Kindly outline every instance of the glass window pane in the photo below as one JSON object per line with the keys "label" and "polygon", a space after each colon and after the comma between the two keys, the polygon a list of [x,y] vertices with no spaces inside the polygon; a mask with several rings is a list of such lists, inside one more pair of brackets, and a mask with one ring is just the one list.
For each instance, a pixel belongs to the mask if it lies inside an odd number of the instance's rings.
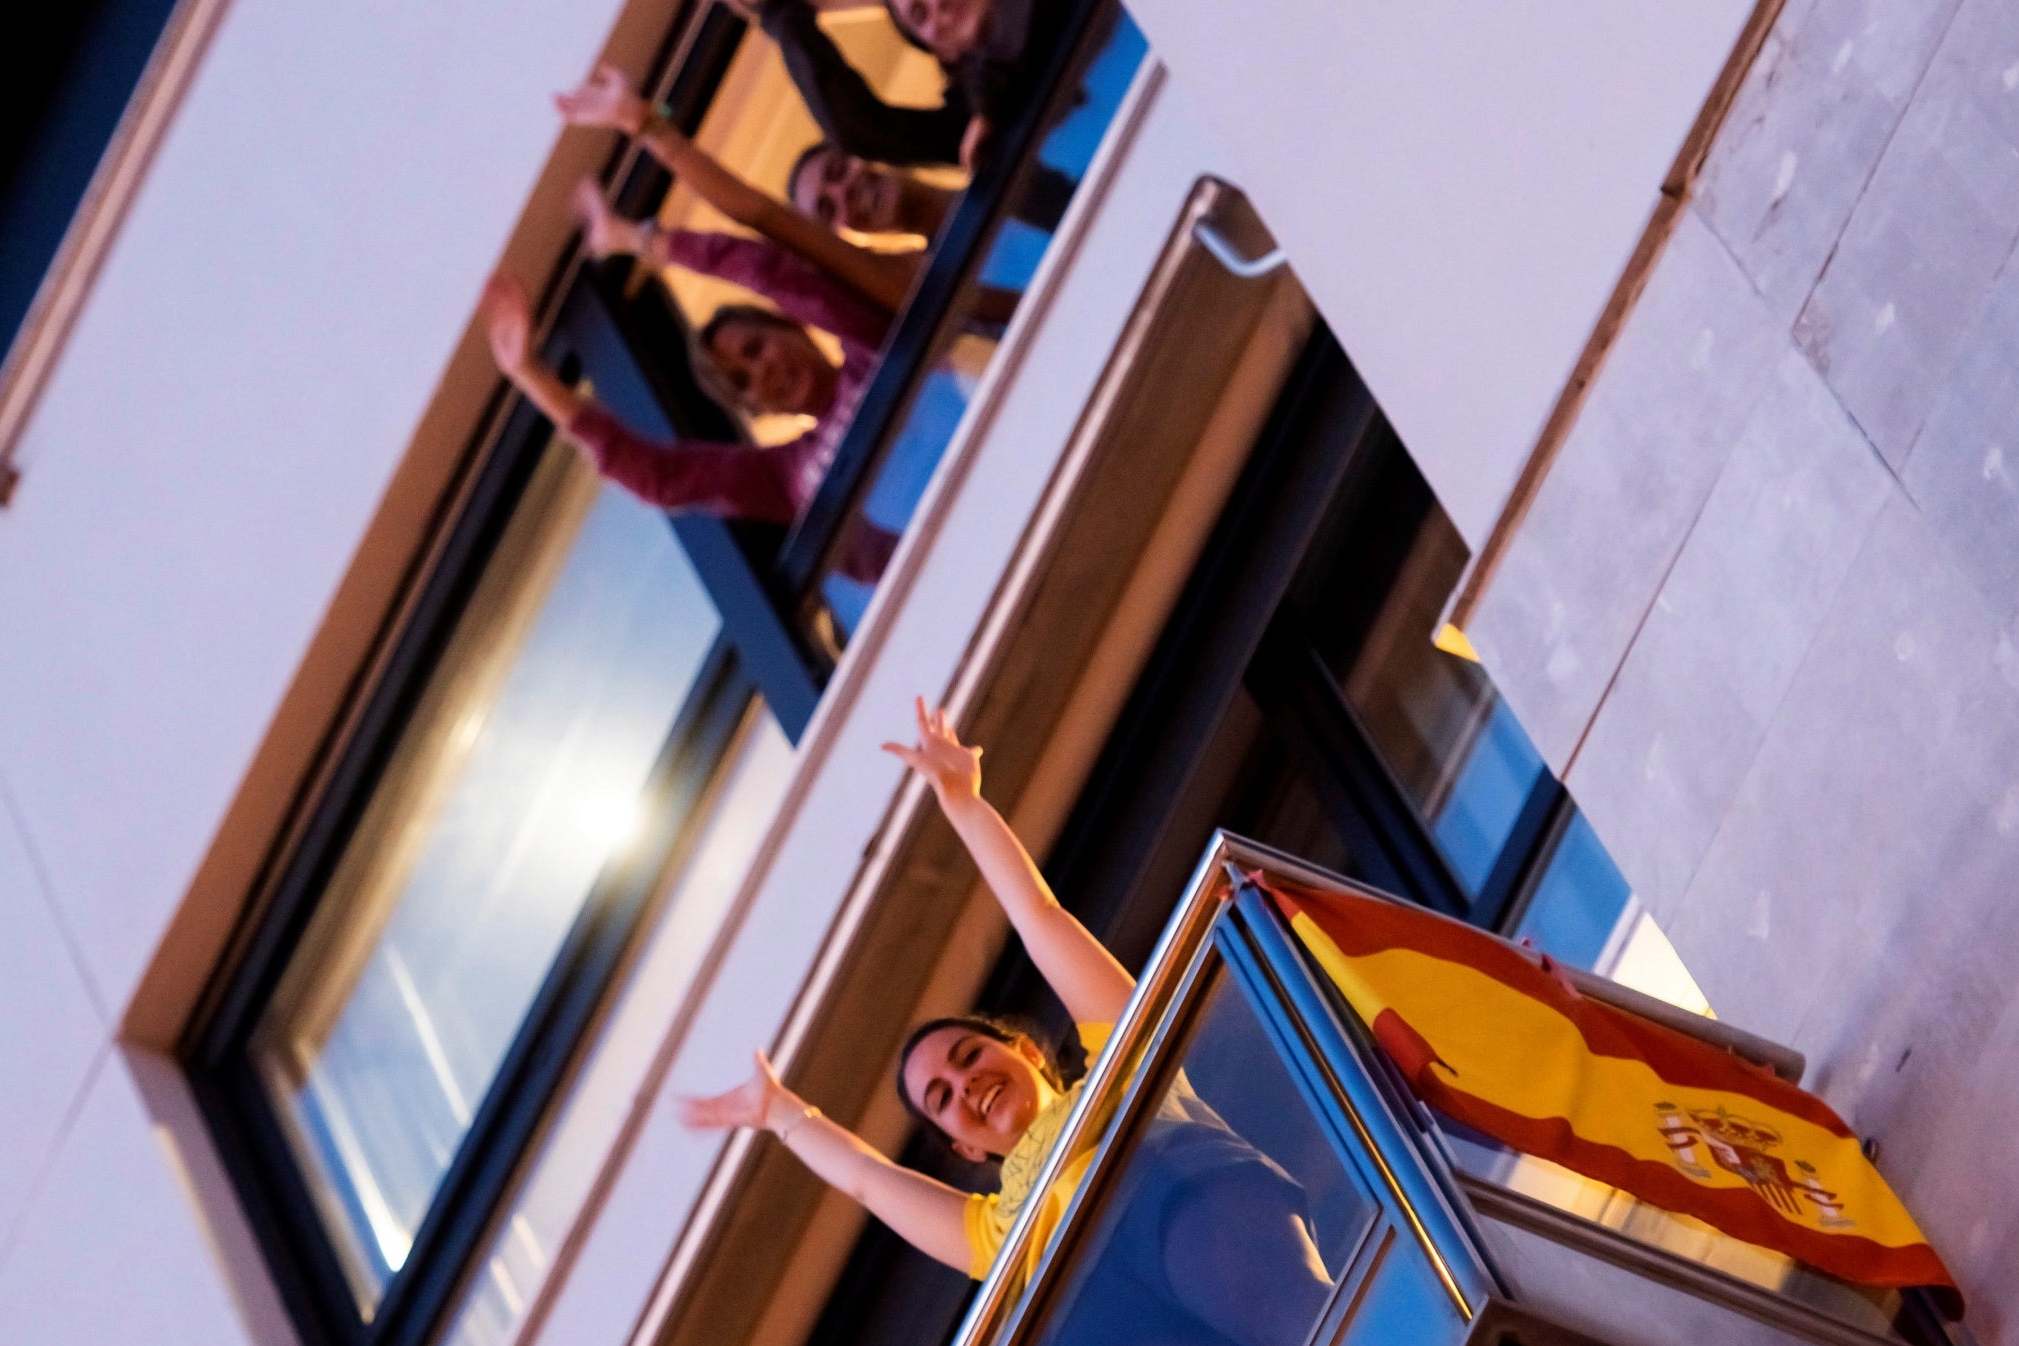
{"label": "glass window pane", "polygon": [[[599,1044],[544,1137],[522,1181],[493,1228],[486,1253],[472,1273],[442,1341],[447,1346],[511,1346],[530,1311],[623,1123],[623,1108],[606,1105],[636,1088],[635,1066],[620,1048],[606,1053],[620,1063],[610,1066]],[[658,1007],[676,1004],[702,970],[711,932],[727,917],[727,908],[790,783],[795,751],[773,716],[757,703],[719,767],[708,794],[711,810],[695,831],[689,858],[667,880],[669,889],[660,900],[664,915],[648,934],[634,980],[651,984],[650,1000]],[[655,1042],[665,1018],[632,1008],[627,994],[603,1029],[604,1040],[622,1037],[650,1018]]]}
{"label": "glass window pane", "polygon": [[1460,1170],[1469,1178],[1518,1193],[1534,1201],[1573,1214],[1641,1243],[1769,1290],[1893,1341],[1898,1339],[1891,1327],[1900,1305],[1899,1293],[1842,1282],[1780,1253],[1734,1238],[1692,1217],[1670,1212],[1551,1162],[1515,1152],[1479,1134],[1445,1121],[1440,1125]]}
{"label": "glass window pane", "polygon": [[[998,337],[1047,251],[1059,219],[1091,164],[1148,48],[1142,33],[1126,15],[1116,12],[1111,29],[1078,76],[1080,96],[1043,134],[1028,173],[1008,200],[978,269],[979,285],[963,293],[938,345],[925,358],[926,371],[886,439],[886,450],[855,513],[841,528],[833,558],[883,554],[908,522],[994,356]],[[815,638],[838,649],[859,623],[875,587],[862,565],[831,559],[819,583],[818,600],[807,622]]]}
{"label": "glass window pane", "polygon": [[1340,681],[1344,692],[1391,771],[1426,823],[1457,878],[1470,894],[1480,893],[1521,817],[1531,791],[1548,779],[1547,767],[1460,631],[1441,623],[1441,614],[1467,557],[1463,542],[1443,514],[1432,506],[1410,543],[1387,599]]}
{"label": "glass window pane", "polygon": [[1320,1317],[1336,1277],[1372,1226],[1377,1208],[1326,1136],[1240,989],[1222,972],[1209,986],[1152,1116],[1124,1140],[1120,1169],[1107,1185],[1075,1248],[1072,1272],[1048,1310],[1043,1340],[1052,1343],[1213,1340],[1247,1346],[1299,1346]]}
{"label": "glass window pane", "polygon": [[254,1032],[249,1054],[291,1142],[367,1319],[406,1257],[416,1231],[521,1021],[606,863],[624,850],[641,820],[645,783],[716,632],[717,619],[662,516],[599,480],[566,445],[548,446],[333,872],[309,930]]}
{"label": "glass window pane", "polygon": [[1513,934],[1563,962],[1593,972],[1694,1013],[1712,1015],[1708,1001],[1656,920],[1638,901],[1582,812],[1574,813],[1556,845]]}
{"label": "glass window pane", "polygon": [[1519,819],[1531,791],[1547,779],[1547,767],[1479,664],[1434,645],[1427,629],[1416,639],[1388,649],[1380,663],[1363,663],[1346,682],[1348,695],[1385,761],[1426,823],[1457,878],[1470,894],[1481,891]]}

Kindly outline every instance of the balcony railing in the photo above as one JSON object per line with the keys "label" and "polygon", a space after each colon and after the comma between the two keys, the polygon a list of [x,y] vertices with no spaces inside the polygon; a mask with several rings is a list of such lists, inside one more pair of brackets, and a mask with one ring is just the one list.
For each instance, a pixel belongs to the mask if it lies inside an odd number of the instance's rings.
{"label": "balcony railing", "polygon": [[[1432,1114],[1415,1098],[1299,944],[1252,874],[1313,890],[1383,895],[1225,833],[1215,835],[1032,1189],[1044,1191],[1082,1167],[1061,1223],[1042,1230],[1038,1201],[1027,1203],[954,1340],[957,1346],[1051,1346],[1111,1339],[1124,1322],[1142,1338],[1285,1346],[1307,1343],[1495,1343],[1499,1346],[1683,1346],[1691,1342],[1949,1343],[1952,1338],[1917,1295],[1863,1291],[1489,1142]],[[1591,977],[1578,977],[1579,989],[1780,1071],[1800,1074],[1799,1057],[1714,1021],[1671,1013]],[[1189,1123],[1239,1158],[1194,1162],[1176,1135]],[[1308,1242],[1271,1237],[1267,1213],[1295,1209]],[[1186,1211],[1199,1202],[1219,1203],[1206,1227]]]}

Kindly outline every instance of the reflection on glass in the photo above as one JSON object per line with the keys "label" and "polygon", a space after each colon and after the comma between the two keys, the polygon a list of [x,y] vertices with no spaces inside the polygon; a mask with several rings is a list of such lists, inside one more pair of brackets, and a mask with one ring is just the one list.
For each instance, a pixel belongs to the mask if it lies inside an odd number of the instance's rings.
{"label": "reflection on glass", "polygon": [[[599,1052],[588,1063],[491,1234],[489,1247],[464,1289],[441,1346],[511,1346],[552,1267],[555,1255],[578,1216],[623,1120],[622,1109],[602,1105],[613,1096],[627,1096],[637,1085],[622,1051],[612,1053],[613,1065]],[[664,914],[648,934],[634,984],[649,985],[648,1005],[634,1008],[629,998],[615,1010],[607,1032],[619,1040],[662,1007],[678,1003],[703,967],[711,937],[725,919],[751,859],[767,831],[790,780],[795,751],[774,717],[755,701],[710,788],[708,812],[661,902]]]}
{"label": "reflection on glass", "polygon": [[1711,1015],[1711,1007],[1667,936],[1634,895],[1581,811],[1566,826],[1513,933],[1564,963],[1593,972],[1694,1013]]}
{"label": "reflection on glass", "polygon": [[1299,1346],[1325,1308],[1336,1269],[1346,1266],[1374,1220],[1375,1206],[1330,1145],[1255,1014],[1233,983],[1220,973],[1205,994],[1174,1069],[1161,1086],[1153,1113],[1122,1141],[1121,1157],[1092,1217],[1083,1221],[1069,1278],[1048,1311],[1043,1340],[1060,1346],[1117,1342],[1212,1343],[1216,1346]]}
{"label": "reflection on glass", "polygon": [[405,1259],[430,1202],[534,996],[605,864],[623,851],[642,821],[645,782],[714,634],[716,618],[661,515],[601,482],[564,444],[546,451],[329,880],[313,922],[254,1033],[250,1053],[292,1143],[366,1318]]}
{"label": "reflection on glass", "polygon": [[1460,632],[1442,624],[1441,613],[1466,560],[1465,544],[1434,505],[1418,530],[1386,601],[1341,684],[1391,771],[1426,822],[1456,876],[1469,893],[1479,894],[1520,818],[1531,791],[1548,779],[1546,766]]}
{"label": "reflection on glass", "polygon": [[1900,1307],[1899,1293],[1845,1283],[1775,1251],[1734,1238],[1692,1217],[1670,1212],[1551,1162],[1512,1151],[1497,1142],[1447,1121],[1440,1126],[1461,1171],[1472,1179],[1518,1193],[1533,1200],[1580,1217],[1639,1242],[1779,1294],[1892,1340],[1891,1324]]}
{"label": "reflection on glass", "polygon": [[[1049,247],[1052,235],[1031,220],[1055,220],[1087,171],[1148,48],[1142,33],[1125,14],[1116,14],[1112,29],[1079,76],[1080,96],[1041,137],[1034,164],[1011,199],[986,246],[974,286],[963,294],[939,344],[925,357],[925,371],[909,404],[898,414],[880,462],[854,516],[844,526],[835,554],[848,556],[853,536],[875,530],[901,534],[996,351],[995,335],[1009,315],[997,309],[996,296],[1018,294],[1027,287]],[[809,620],[838,646],[857,627],[875,586],[830,569],[819,579],[819,611]]]}

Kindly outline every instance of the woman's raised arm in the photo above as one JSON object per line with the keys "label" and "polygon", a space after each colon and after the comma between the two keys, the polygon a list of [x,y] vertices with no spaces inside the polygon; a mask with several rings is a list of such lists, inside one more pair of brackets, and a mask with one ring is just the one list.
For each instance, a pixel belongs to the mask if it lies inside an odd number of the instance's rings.
{"label": "woman's raised arm", "polygon": [[852,244],[809,216],[753,187],[669,124],[658,118],[616,67],[601,64],[579,89],[555,95],[556,107],[571,125],[617,129],[635,138],[647,152],[723,214],[822,269],[893,312],[903,305],[919,262],[915,256],[880,253]]}
{"label": "woman's raised arm", "polygon": [[854,1199],[920,1251],[960,1271],[967,1272],[972,1256],[962,1225],[968,1195],[933,1178],[898,1165],[784,1087],[763,1054],[755,1053],[753,1076],[743,1084],[718,1096],[681,1099],[681,1120],[693,1129],[723,1129],[746,1126],[770,1130],[826,1184]]}
{"label": "woman's raised arm", "polygon": [[922,698],[915,703],[919,739],[912,747],[890,742],[882,746],[924,777],[1042,975],[1078,1023],[1112,1023],[1119,1017],[1135,986],[1132,976],[1085,926],[1059,903],[1039,869],[1007,823],[980,795],[982,749],[963,745],[951,731],[944,711],[927,711]]}

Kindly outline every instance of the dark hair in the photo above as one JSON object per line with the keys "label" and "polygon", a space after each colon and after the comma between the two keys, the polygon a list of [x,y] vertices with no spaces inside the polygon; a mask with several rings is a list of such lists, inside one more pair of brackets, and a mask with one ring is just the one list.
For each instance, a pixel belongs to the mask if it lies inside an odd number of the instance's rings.
{"label": "dark hair", "polygon": [[741,322],[764,325],[805,335],[803,325],[773,310],[755,304],[731,303],[718,307],[697,334],[696,339],[704,352],[712,353],[714,340],[724,328],[734,323]]}
{"label": "dark hair", "polygon": [[1063,1077],[1055,1055],[1034,1034],[1017,1021],[1000,1017],[977,1014],[958,1014],[931,1019],[914,1028],[899,1050],[894,1084],[899,1097],[907,1112],[945,1139],[945,1131],[917,1105],[905,1088],[904,1072],[909,1059],[925,1038],[943,1029],[956,1028],[983,1036],[1013,1047],[1025,1042],[1035,1049],[1040,1058],[1039,1072],[1054,1089],[1064,1091]]}
{"label": "dark hair", "polygon": [[752,304],[734,303],[719,306],[700,329],[692,335],[693,366],[696,377],[705,392],[728,409],[738,409],[763,414],[767,409],[751,400],[747,393],[737,388],[716,352],[714,342],[726,327],[739,322],[761,325],[795,333],[804,338],[808,335],[803,325],[771,309]]}
{"label": "dark hair", "polygon": [[908,44],[937,58],[938,54],[901,15],[903,0],[884,0],[884,6],[889,17],[900,35]]}
{"label": "dark hair", "polygon": [[825,138],[813,143],[800,153],[791,166],[785,180],[785,194],[788,201],[796,207],[798,203],[797,187],[801,176],[807,169],[816,156],[824,152],[837,151],[838,147]]}

